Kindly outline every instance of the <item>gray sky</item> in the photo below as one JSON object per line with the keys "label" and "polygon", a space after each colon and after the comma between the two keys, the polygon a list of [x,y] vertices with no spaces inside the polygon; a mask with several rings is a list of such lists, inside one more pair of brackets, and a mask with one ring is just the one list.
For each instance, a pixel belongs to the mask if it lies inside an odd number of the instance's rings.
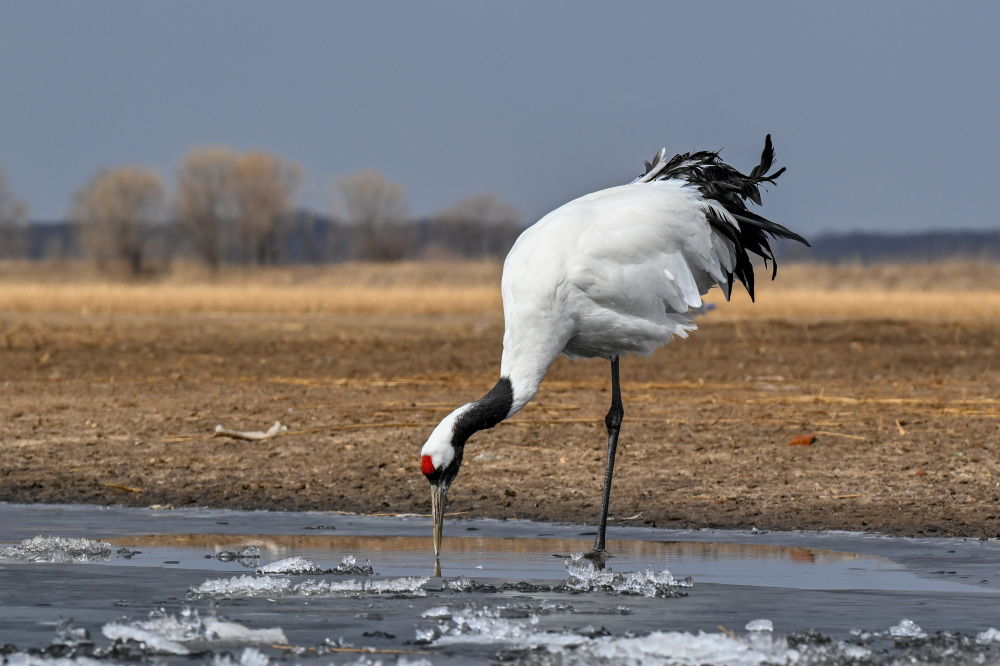
{"label": "gray sky", "polygon": [[528,222],[583,192],[628,182],[661,145],[671,152],[723,147],[726,161],[747,171],[756,161],[766,133],[771,132],[785,176],[765,196],[765,213],[806,235],[820,231],[1000,227],[994,202],[995,162],[1000,151],[1000,2],[495,2],[264,2],[257,0],[199,2],[20,2],[0,0],[0,169],[37,220],[64,217],[75,192],[100,168],[136,163],[155,167],[169,178],[185,151],[205,144],[264,149],[301,164],[307,172],[299,203],[324,211],[332,181],[371,166],[406,185],[414,215],[429,214],[474,193],[492,191],[521,210]]}

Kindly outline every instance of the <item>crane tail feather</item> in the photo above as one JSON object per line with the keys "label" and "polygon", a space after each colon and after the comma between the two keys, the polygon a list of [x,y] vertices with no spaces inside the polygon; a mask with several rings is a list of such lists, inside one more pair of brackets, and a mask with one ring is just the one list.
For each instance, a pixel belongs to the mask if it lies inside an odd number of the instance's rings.
{"label": "crane tail feather", "polygon": [[806,239],[783,226],[749,210],[746,202],[761,205],[760,185],[769,184],[776,185],[776,179],[785,172],[785,166],[769,174],[774,162],[775,153],[770,134],[767,134],[759,163],[746,175],[720,160],[718,151],[702,151],[675,155],[667,161],[665,151],[658,152],[652,163],[645,162],[645,173],[632,181],[642,183],[657,180],[682,180],[699,190],[706,203],[703,208],[706,218],[713,229],[733,244],[736,256],[735,266],[728,275],[729,283],[726,293],[727,301],[731,294],[733,276],[743,284],[754,300],[754,273],[750,254],[763,258],[766,267],[771,261],[772,279],[776,276],[777,263],[768,239],[790,239],[810,246]]}

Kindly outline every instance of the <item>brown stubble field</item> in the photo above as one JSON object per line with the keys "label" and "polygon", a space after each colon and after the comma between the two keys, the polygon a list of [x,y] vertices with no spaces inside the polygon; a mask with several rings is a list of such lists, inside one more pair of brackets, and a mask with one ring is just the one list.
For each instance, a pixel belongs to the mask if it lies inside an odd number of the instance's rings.
{"label": "brown stubble field", "polygon": [[[0,501],[330,510],[366,513],[427,513],[429,494],[418,467],[418,450],[435,422],[454,407],[485,394],[497,378],[503,326],[499,295],[499,266],[492,264],[365,266],[227,273],[214,277],[183,270],[154,282],[127,284],[102,279],[79,267],[0,264]],[[1000,536],[1000,466],[997,455],[1000,414],[1000,266],[967,263],[923,266],[856,267],[782,266],[776,283],[759,274],[756,306],[741,291],[701,320],[700,330],[646,358],[622,359],[624,423],[611,510],[613,525],[871,530],[890,534]],[[532,404],[510,421],[471,440],[448,510],[460,516],[593,522],[599,507],[606,441],[603,420],[609,402],[607,362],[559,359]],[[289,434],[259,443],[210,437],[215,426],[263,431],[276,420],[288,425]],[[816,435],[811,446],[788,445],[798,435]]]}

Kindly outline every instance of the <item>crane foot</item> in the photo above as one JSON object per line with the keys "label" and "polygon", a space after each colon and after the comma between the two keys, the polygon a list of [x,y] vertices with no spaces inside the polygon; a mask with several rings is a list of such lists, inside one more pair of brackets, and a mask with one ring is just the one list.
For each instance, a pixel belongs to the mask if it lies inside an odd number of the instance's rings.
{"label": "crane foot", "polygon": [[584,553],[583,557],[593,562],[596,569],[603,569],[607,560],[612,557],[604,548],[598,549],[596,548]]}

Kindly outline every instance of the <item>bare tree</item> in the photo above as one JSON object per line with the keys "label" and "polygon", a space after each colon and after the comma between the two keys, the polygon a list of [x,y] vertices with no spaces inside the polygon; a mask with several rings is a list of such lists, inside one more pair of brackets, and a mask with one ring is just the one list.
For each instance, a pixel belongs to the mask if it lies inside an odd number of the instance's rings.
{"label": "bare tree", "polygon": [[397,261],[403,258],[412,245],[411,231],[404,226],[408,216],[408,205],[406,201],[405,188],[402,184],[389,182],[379,171],[367,169],[342,179],[338,186],[346,211],[347,221],[355,226],[356,257],[361,259],[380,261]]}
{"label": "bare tree", "polygon": [[286,162],[279,157],[262,152],[251,152],[238,157],[234,164],[234,193],[237,209],[237,226],[244,263],[273,264],[278,260],[280,241],[290,222],[291,198],[301,179],[301,169],[297,165]]}
{"label": "bare tree", "polygon": [[165,196],[164,180],[155,172],[144,168],[124,167],[99,172],[76,194],[73,216],[82,226],[88,246],[100,265],[105,266],[110,262],[123,262],[133,277],[143,272],[149,233],[152,226],[162,219]]}
{"label": "bare tree", "polygon": [[23,257],[26,249],[26,237],[27,207],[23,202],[16,198],[9,188],[2,172],[0,172],[0,258],[10,259]]}
{"label": "bare tree", "polygon": [[468,197],[438,214],[437,218],[448,245],[465,257],[484,257],[505,253],[521,230],[521,215],[516,208],[490,193],[482,193]]}
{"label": "bare tree", "polygon": [[177,186],[175,210],[181,229],[188,238],[195,253],[214,271],[218,270],[224,256],[226,241],[239,214],[239,208],[235,186],[238,156],[236,152],[226,148],[204,148],[189,152],[182,160],[177,170]]}

